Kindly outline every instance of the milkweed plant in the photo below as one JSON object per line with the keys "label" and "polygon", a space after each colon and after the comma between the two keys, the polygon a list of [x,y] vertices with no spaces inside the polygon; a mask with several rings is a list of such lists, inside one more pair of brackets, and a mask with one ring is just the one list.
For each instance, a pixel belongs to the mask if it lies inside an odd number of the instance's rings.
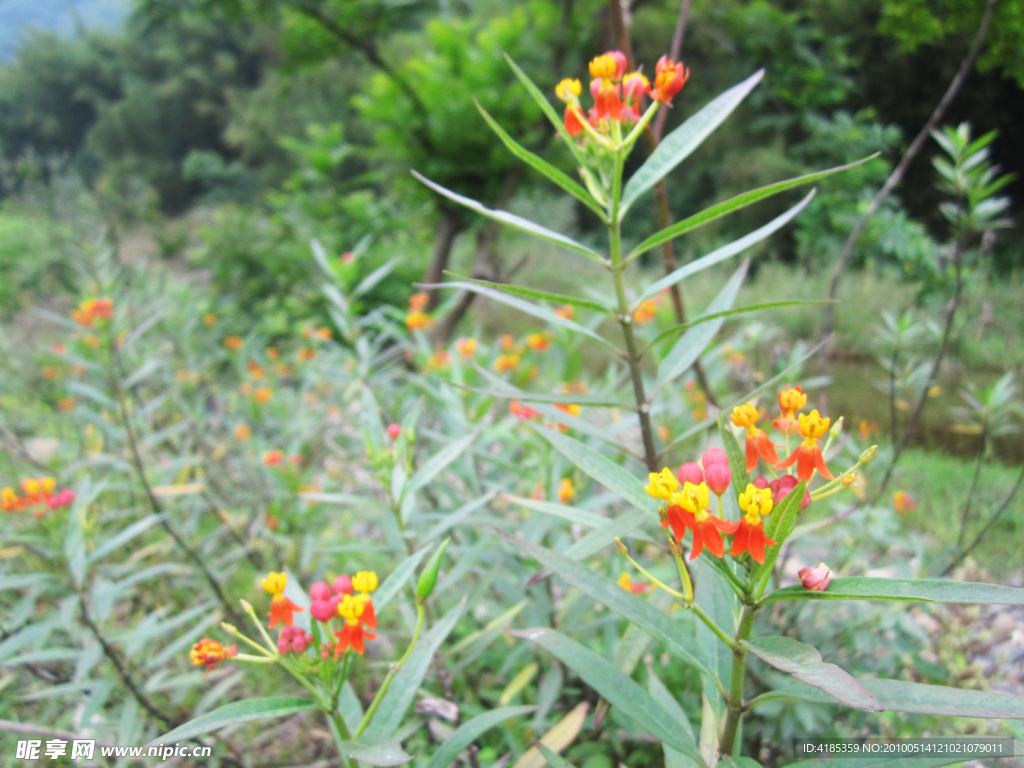
{"label": "milkweed plant", "polygon": [[[588,725],[597,741],[608,716],[661,743],[667,766],[757,765],[743,750],[758,708],[781,700],[952,717],[1024,718],[1024,697],[854,675],[793,635],[777,635],[768,608],[815,600],[823,613],[844,600],[1024,605],[1024,589],[943,580],[837,576],[825,561],[784,577],[782,566],[806,524],[804,516],[858,490],[878,450],[812,399],[816,383],[799,374],[813,350],[801,350],[749,391],[711,397],[690,374],[729,318],[804,302],[784,301],[734,307],[750,262],[741,263],[700,315],[662,330],[654,322],[663,292],[769,238],[807,207],[814,190],[760,228],[639,288],[627,276],[643,254],[731,213],[850,168],[854,163],[782,181],[726,199],[634,242],[622,229],[631,214],[642,220],[647,197],[732,114],[765,75],[758,71],[684,119],[626,179],[627,161],[658,111],[680,106],[691,71],[663,56],[649,78],[614,50],[591,60],[588,81],[561,79],[549,100],[513,61],[508,62],[576,166],[574,178],[519,144],[481,107],[483,121],[510,152],[589,210],[606,233],[606,248],[592,246],[507,211],[495,210],[415,174],[429,189],[458,205],[558,247],[566,260],[585,258],[605,277],[583,297],[457,276],[423,290],[472,292],[530,317],[542,327],[490,343],[473,335],[439,346],[430,335],[436,314],[425,291],[412,296],[407,312],[381,308],[356,316],[353,303],[388,275],[392,262],[354,283],[361,250],[335,258],[313,243],[336,330],[309,326],[292,352],[262,339],[220,332],[215,313],[148,314],[122,300],[128,280],[103,279],[64,323],[75,340],[55,350],[54,377],[79,377],[51,393],[57,410],[80,418],[84,461],[56,477],[38,470],[0,490],[4,518],[25,526],[4,561],[67,559],[64,581],[3,572],[0,588],[28,590],[0,650],[39,646],[57,625],[31,620],[38,606],[63,604],[62,616],[76,622],[67,644],[93,639],[90,665],[104,657],[125,687],[125,712],[145,712],[150,743],[201,742],[242,723],[298,716],[325,724],[341,764],[446,766],[460,759],[505,764],[497,750],[478,746],[498,726],[517,767],[570,764],[560,755]],[[143,620],[147,640],[111,638],[104,628],[119,601],[147,604],[130,571],[104,560],[151,537],[131,558],[172,551],[181,565],[144,575],[187,574],[192,609],[171,620],[157,604]],[[643,687],[635,670],[653,642],[698,680],[699,723],[650,665]],[[139,671],[189,664],[196,678],[173,683],[212,689],[194,712],[158,684],[139,684]],[[568,361],[583,343],[608,351],[611,361],[603,380],[587,385]],[[192,359],[160,387],[140,347],[156,333],[152,354]],[[243,382],[224,407],[206,387],[227,369]],[[192,631],[147,661],[139,649],[181,624]],[[434,665],[445,693],[407,713]],[[87,687],[85,727],[95,727],[108,700]],[[619,640],[612,660],[586,634],[598,626]],[[97,500],[127,485],[133,487],[126,509],[108,509]],[[76,468],[117,473],[115,481],[67,482]],[[361,507],[374,512],[340,543],[335,535]],[[237,695],[227,667],[243,672],[246,695]],[[479,674],[468,667],[485,652],[493,668]],[[461,718],[454,686],[469,717],[457,727],[436,724]],[[421,714],[432,722],[428,738],[418,734]],[[537,694],[525,694],[548,660]],[[198,344],[216,364],[196,364]],[[229,511],[233,498],[259,512]],[[39,669],[42,679],[82,686]],[[775,671],[752,682],[752,666]],[[216,708],[209,703],[225,694],[237,699]],[[357,555],[360,537],[378,542]],[[408,602],[398,599],[417,572]],[[569,672],[596,695],[566,681]],[[958,761],[930,757],[929,768]],[[146,516],[126,523],[141,503]],[[886,754],[858,765],[883,765]]]}

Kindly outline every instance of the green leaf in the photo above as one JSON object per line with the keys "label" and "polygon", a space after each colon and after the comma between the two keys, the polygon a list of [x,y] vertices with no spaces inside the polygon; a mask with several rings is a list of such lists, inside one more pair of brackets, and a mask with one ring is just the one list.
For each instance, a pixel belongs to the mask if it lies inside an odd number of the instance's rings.
{"label": "green leaf", "polygon": [[671,327],[658,334],[647,346],[652,347],[667,338],[712,320],[750,313],[763,310],[790,306],[838,303],[837,301],[825,300],[789,300],[763,303],[711,313],[704,314],[688,322]]}
{"label": "green leaf", "polygon": [[[664,385],[689,369],[705,350],[718,332],[724,322],[724,316],[702,324],[687,331],[676,343],[659,365],[658,378],[651,393],[651,400]],[[733,303],[746,275],[749,264],[748,260],[738,269],[706,309],[709,314],[729,309]]]}
{"label": "green leaf", "polygon": [[466,277],[447,271],[445,273],[459,280],[489,287],[503,292],[560,304],[569,304],[583,308],[604,313],[613,313],[612,308],[595,301],[559,294],[541,291],[511,284],[493,282]]}
{"label": "green leaf", "polygon": [[462,725],[438,747],[427,764],[425,768],[444,768],[452,764],[459,755],[482,734],[497,725],[510,719],[536,710],[536,706],[512,706],[495,709],[476,716]]}
{"label": "green leaf", "polygon": [[405,493],[410,493],[424,486],[428,483],[461,455],[476,439],[477,433],[473,432],[447,445],[435,454],[413,474],[406,486]]}
{"label": "green leaf", "polygon": [[765,70],[761,69],[745,80],[715,98],[661,141],[657,148],[624,186],[620,208],[622,217],[636,199],[654,186],[697,148],[733,111],[764,76]]}
{"label": "green leaf", "polygon": [[824,691],[841,703],[855,709],[869,711],[883,711],[884,707],[872,694],[851,675],[834,664],[823,662],[821,655],[815,648],[788,637],[778,636],[768,636],[741,642],[743,647],[777,669],[792,675],[802,682]]}
{"label": "green leaf", "polygon": [[391,260],[376,269],[368,275],[353,289],[352,294],[355,298],[361,296],[368,292],[388,275],[393,270],[397,263],[397,260]]}
{"label": "green leaf", "polygon": [[559,245],[567,249],[581,254],[599,263],[604,263],[604,258],[594,251],[566,236],[540,226],[526,219],[504,211],[489,209],[477,201],[460,195],[427,179],[415,171],[411,171],[413,176],[432,189],[455,202],[503,224]]}
{"label": "green leaf", "polygon": [[502,494],[503,499],[514,504],[518,504],[534,511],[560,518],[590,528],[596,528],[606,525],[611,519],[576,507],[575,507],[506,494]]}
{"label": "green leaf", "polygon": [[748,757],[743,757],[723,756],[715,768],[761,768],[760,763],[753,759]]}
{"label": "green leaf", "polygon": [[474,369],[493,386],[494,390],[480,389],[452,383],[463,388],[482,393],[507,399],[514,399],[526,402],[535,402],[557,404],[578,404],[582,406],[613,407],[628,410],[635,410],[634,405],[619,402],[600,395],[581,395],[570,393],[536,393],[523,390],[516,387],[480,365],[474,363]]}
{"label": "green leaf", "polygon": [[[681,706],[657,675],[648,666],[648,691],[657,703],[663,707],[674,718],[690,739],[696,741],[696,737],[689,719]],[[663,745],[663,750],[665,754],[665,768],[693,768],[697,764],[689,757],[667,745]]]}
{"label": "green leaf", "polygon": [[834,578],[825,592],[809,591],[798,585],[784,588],[771,593],[762,600],[761,604],[788,599],[833,600],[870,600],[977,604],[1024,605],[1024,589],[993,584],[949,581],[933,579],[920,580],[891,579],[866,577]]}
{"label": "green leaf", "polygon": [[526,301],[511,296],[504,292],[471,282],[447,282],[435,284],[423,284],[424,288],[457,289],[462,289],[487,297],[552,324],[561,326],[586,336],[614,349],[614,345],[589,328],[573,321],[556,315],[553,311]]}
{"label": "green leaf", "polygon": [[636,301],[636,306],[646,299],[654,296],[691,275],[699,272],[743,251],[771,235],[791,220],[807,206],[816,194],[816,190],[811,190],[798,204],[760,228],[696,260],[677,269],[665,277],[657,281],[645,290]]}
{"label": "green leaf", "polygon": [[393,739],[386,739],[364,736],[357,739],[344,741],[338,745],[343,752],[345,757],[367,763],[376,766],[395,766],[403,764],[412,760],[412,756],[407,754],[402,748],[400,743]]}
{"label": "green leaf", "polygon": [[862,758],[849,758],[845,756],[834,758],[817,758],[792,762],[785,768],[937,768],[963,762],[962,756],[954,754],[952,756],[940,757],[906,758],[885,756]]}
{"label": "green leaf", "polygon": [[549,101],[521,68],[513,61],[511,57],[505,54],[506,60],[520,81],[547,117],[555,131],[561,138],[575,159],[578,166],[584,167],[586,164],[575,142],[564,129],[563,120],[554,109]]}
{"label": "green leaf", "polygon": [[297,697],[279,696],[277,697],[255,698],[231,703],[200,716],[174,729],[150,743],[180,741],[213,731],[229,725],[257,720],[276,718],[316,709],[317,705],[311,700]]}
{"label": "green leaf", "polygon": [[641,510],[649,512],[652,517],[656,516],[657,507],[655,501],[644,490],[644,484],[630,472],[599,453],[587,445],[556,430],[545,428],[531,423],[535,430],[575,465],[589,476]]}
{"label": "green leaf", "polygon": [[152,514],[132,524],[96,548],[88,557],[89,562],[96,562],[112,552],[119,549],[152,526],[163,519],[163,515]]}
{"label": "green leaf", "polygon": [[835,173],[855,167],[876,157],[877,153],[855,162],[779,182],[747,192],[712,206],[666,228],[646,239],[635,248],[626,260],[627,263],[648,250],[728,214],[759,201],[804,184],[812,183]]}
{"label": "green leaf", "polygon": [[535,738],[533,742],[534,745],[552,768],[575,768],[570,763],[549,748],[540,740]]}
{"label": "green leaf", "polygon": [[459,604],[438,621],[429,631],[422,635],[406,662],[392,680],[392,684],[381,701],[377,713],[370,723],[363,735],[382,736],[391,736],[397,731],[405,714],[412,702],[431,664],[435,653],[450,633],[465,609],[466,597],[463,597]]}
{"label": "green leaf", "polygon": [[[858,682],[876,697],[886,710],[924,714],[1001,719],[1024,719],[1024,696],[955,688],[946,686],[920,684],[906,681],[871,678],[857,678]],[[792,699],[808,700],[818,703],[836,703],[830,696],[801,683],[794,683],[758,696],[751,705],[775,700]]]}
{"label": "green leaf", "polygon": [[546,628],[533,628],[510,633],[515,636],[527,639],[545,648],[576,673],[581,679],[605,698],[624,716],[634,720],[638,726],[679,751],[692,757],[702,764],[696,745],[688,739],[674,720],[652,697],[630,678],[605,659],[587,648],[554,630]]}
{"label": "green leaf", "polygon": [[375,610],[379,611],[395,597],[412,575],[420,563],[433,547],[425,546],[418,551],[404,559],[389,575],[374,594],[373,598]]}
{"label": "green leaf", "polygon": [[806,486],[806,481],[800,481],[772,511],[764,525],[764,532],[767,537],[777,542],[774,546],[766,547],[765,560],[752,575],[753,583],[764,582],[760,588],[762,591],[771,574],[784,542],[792,533],[799,519],[801,511],[800,504],[804,497]]}
{"label": "green leaf", "polygon": [[672,620],[645,600],[636,596],[569,557],[526,541],[503,534],[512,543],[528,555],[556,573],[569,584],[575,587],[609,609],[641,628],[659,642],[673,655],[692,665],[704,675],[717,680],[716,675],[685,646],[679,623]]}
{"label": "green leaf", "polygon": [[585,204],[599,216],[604,222],[607,218],[607,213],[588,191],[560,170],[518,144],[486,111],[474,98],[474,102],[488,124],[506,146],[514,155]]}
{"label": "green leaf", "polygon": [[723,446],[728,458],[732,477],[732,484],[737,495],[745,491],[747,485],[751,482],[749,474],[746,469],[745,453],[740,447],[734,435],[726,422],[727,415],[725,409],[718,414],[718,427]]}

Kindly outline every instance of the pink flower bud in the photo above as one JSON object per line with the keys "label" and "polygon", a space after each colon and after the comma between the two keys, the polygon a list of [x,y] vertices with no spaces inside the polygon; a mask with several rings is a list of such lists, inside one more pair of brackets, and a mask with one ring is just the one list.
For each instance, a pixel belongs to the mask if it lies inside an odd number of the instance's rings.
{"label": "pink flower bud", "polygon": [[350,251],[342,254],[340,258],[343,263],[351,263],[354,259],[354,254]]}
{"label": "pink flower bud", "polygon": [[311,604],[310,609],[310,613],[313,618],[318,621],[324,622],[328,621],[336,615],[336,604],[333,604],[331,600],[326,600],[314,599]]}
{"label": "pink flower bud", "polygon": [[293,454],[288,457],[288,462],[292,464],[301,464],[302,460],[302,456],[299,454]]}
{"label": "pink flower bud", "polygon": [[709,487],[716,495],[720,496],[724,494],[729,487],[732,479],[731,470],[728,464],[720,463],[713,463],[707,467],[705,474],[706,481]]}
{"label": "pink flower bud", "polygon": [[680,483],[689,482],[697,486],[704,481],[704,474],[699,465],[694,462],[687,462],[680,467],[677,474]]}
{"label": "pink flower bud", "polygon": [[299,634],[292,639],[292,650],[296,653],[301,654],[305,652],[309,644],[309,642],[305,635]]}
{"label": "pink flower bud", "polygon": [[607,55],[611,56],[616,61],[616,70],[615,79],[617,80],[622,78],[625,72],[627,65],[627,58],[623,52],[617,50],[607,51]]}
{"label": "pink flower bud", "polygon": [[333,588],[335,595],[354,594],[351,577],[344,575],[340,575],[335,580],[333,584]]}
{"label": "pink flower bud", "polygon": [[283,631],[277,642],[277,647],[279,654],[286,655],[291,651],[291,645],[289,637],[288,638]]}
{"label": "pink flower bud", "polygon": [[310,589],[310,596],[312,600],[328,601],[332,595],[331,587],[325,582],[320,581],[313,584]]}
{"label": "pink flower bud", "polygon": [[[752,484],[759,489],[764,489],[769,488],[770,483],[764,476],[760,476],[752,480]],[[773,492],[773,498],[776,503],[778,502],[778,498]]]}
{"label": "pink flower bud", "polygon": [[333,649],[333,645],[330,643],[323,643],[320,648],[319,654],[321,659],[328,659],[332,655]]}
{"label": "pink flower bud", "polygon": [[592,97],[596,99],[601,88],[601,78],[593,79],[590,86],[590,92]]}
{"label": "pink flower bud", "polygon": [[728,465],[728,457],[724,450],[719,448],[713,448],[706,451],[703,455],[701,461],[702,465],[706,469],[713,464],[720,463]]}
{"label": "pink flower bud", "polygon": [[389,437],[393,440],[397,440],[401,432],[401,428],[399,424],[395,423],[391,423],[387,428],[387,433]]}
{"label": "pink flower bud", "polygon": [[803,587],[808,590],[813,591],[825,591],[827,588],[833,576],[833,572],[823,563],[819,563],[819,565],[814,567],[807,567],[803,568],[798,571]]}
{"label": "pink flower bud", "polygon": [[[777,505],[783,499],[795,488],[798,483],[798,479],[794,476],[790,475],[784,475],[768,483],[767,487],[771,489],[773,499]],[[806,508],[811,503],[810,492],[805,488],[804,498],[801,500],[800,507],[802,509]]]}

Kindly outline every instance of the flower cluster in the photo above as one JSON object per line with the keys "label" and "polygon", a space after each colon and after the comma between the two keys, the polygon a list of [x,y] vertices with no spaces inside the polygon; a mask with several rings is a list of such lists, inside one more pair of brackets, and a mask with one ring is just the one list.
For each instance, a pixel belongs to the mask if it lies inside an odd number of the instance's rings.
{"label": "flower cluster", "polygon": [[672,98],[681,90],[689,76],[689,70],[681,63],[677,63],[664,56],[657,62],[654,85],[639,71],[627,72],[627,58],[621,51],[613,50],[594,58],[589,65],[589,73],[592,79],[589,88],[594,104],[584,115],[579,99],[582,92],[582,83],[577,79],[563,79],[556,87],[555,92],[558,98],[566,104],[564,115],[564,127],[569,136],[576,137],[587,130],[606,135],[616,129],[616,124],[631,126],[639,123],[644,107],[643,101],[645,97],[670,106]]}
{"label": "flower cluster", "polygon": [[762,414],[752,403],[746,403],[735,407],[731,415],[732,424],[747,429],[745,448],[746,468],[748,472],[754,469],[762,458],[773,469],[787,469],[796,463],[798,480],[810,481],[815,471],[829,480],[835,479],[826,464],[818,441],[828,433],[831,425],[831,418],[823,417],[816,408],[809,413],[797,413],[807,406],[808,399],[800,387],[784,387],[779,396],[780,415],[771,425],[788,437],[796,433],[803,439],[784,461],[780,461],[777,451],[778,446],[771,440],[766,432],[757,426]]}
{"label": "flower cluster", "polygon": [[41,517],[43,513],[42,507],[46,506],[53,510],[69,506],[75,498],[75,493],[69,489],[56,490],[56,482],[51,476],[42,478],[26,478],[21,480],[20,487],[24,496],[19,496],[13,487],[5,487],[0,490],[0,511],[7,512],[12,512],[35,507],[34,515]]}
{"label": "flower cluster", "polygon": [[334,657],[340,657],[349,647],[359,654],[364,654],[366,639],[374,639],[376,635],[368,631],[376,628],[377,621],[371,593],[377,589],[378,583],[377,573],[370,571],[360,571],[353,578],[346,575],[337,576],[332,585],[322,582],[314,583],[310,590],[311,604],[310,613],[315,620],[329,624],[340,617],[342,627],[333,633],[338,642],[334,649]]}
{"label": "flower cluster", "polygon": [[109,298],[92,298],[82,301],[77,309],[72,312],[71,316],[74,321],[83,327],[92,328],[97,320],[110,320],[113,316],[113,301]]}
{"label": "flower cluster", "polygon": [[429,315],[424,311],[427,307],[429,303],[429,295],[424,292],[419,292],[410,297],[408,307],[408,312],[405,319],[406,325],[410,331],[422,330],[431,326],[433,322]]}

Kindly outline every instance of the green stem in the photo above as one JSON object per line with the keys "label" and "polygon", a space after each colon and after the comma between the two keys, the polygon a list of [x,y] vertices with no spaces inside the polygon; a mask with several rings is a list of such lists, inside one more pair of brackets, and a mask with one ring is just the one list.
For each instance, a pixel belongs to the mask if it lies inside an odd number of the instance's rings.
{"label": "green stem", "polygon": [[335,710],[328,713],[328,718],[338,751],[341,764],[350,768],[358,768],[358,762],[354,759],[349,760],[345,758],[345,752],[343,742],[351,739],[352,737],[343,719],[338,712]]}
{"label": "green stem", "polygon": [[720,741],[720,751],[723,756],[728,756],[732,753],[743,711],[743,696],[746,667],[746,651],[741,642],[750,639],[756,609],[751,606],[744,606],[741,613],[739,626],[736,633],[736,639],[733,645],[733,655],[730,680],[730,692],[725,721]]}
{"label": "green stem", "polygon": [[396,662],[392,664],[385,679],[370,706],[366,712],[362,721],[354,734],[353,738],[358,738],[366,729],[389,688],[394,677],[410,656],[421,634],[424,617],[424,604],[417,600],[417,620],[414,634],[404,655]]}
{"label": "green stem", "polygon": [[727,646],[735,652],[738,648],[737,643],[725,633],[725,631],[714,622],[696,603],[691,602],[686,604],[686,607],[692,610]]}
{"label": "green stem", "polygon": [[625,342],[627,363],[629,367],[644,446],[645,461],[650,472],[657,471],[658,454],[656,450],[641,366],[642,357],[634,335],[632,315],[629,309],[629,303],[626,296],[619,215],[621,191],[621,179],[624,159],[623,152],[619,151],[616,155],[615,169],[613,174],[612,202],[608,227],[613,279],[617,301],[619,320]]}

